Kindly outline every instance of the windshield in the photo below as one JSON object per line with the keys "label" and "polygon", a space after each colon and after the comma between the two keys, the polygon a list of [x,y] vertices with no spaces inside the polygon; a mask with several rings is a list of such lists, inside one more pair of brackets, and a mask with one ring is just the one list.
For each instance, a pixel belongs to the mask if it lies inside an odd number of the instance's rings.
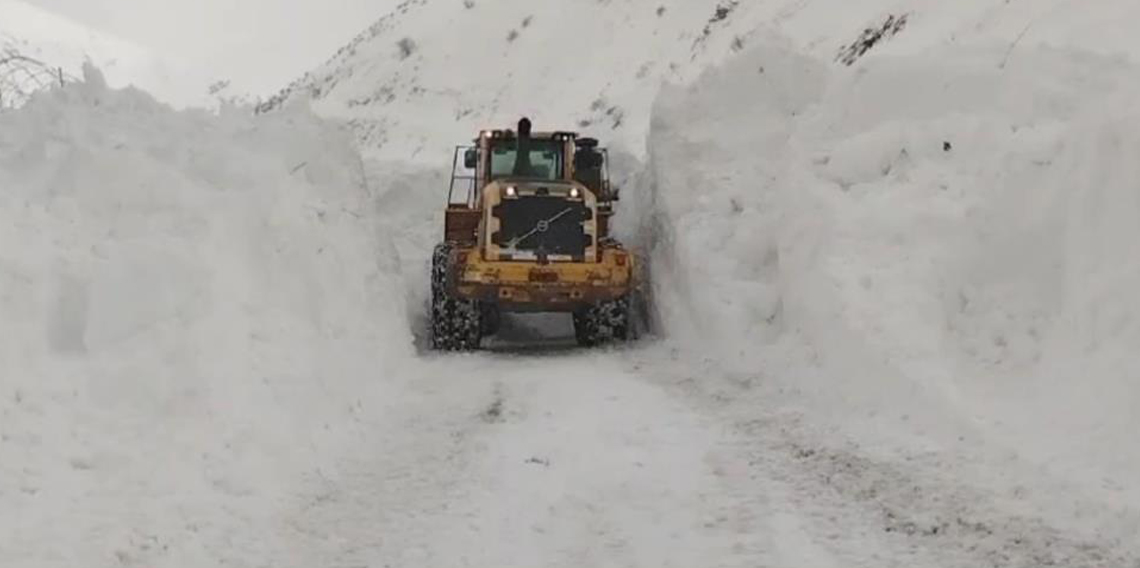
{"label": "windshield", "polygon": [[512,177],[521,177],[548,180],[562,179],[563,174],[562,151],[564,142],[553,140],[532,140],[527,145],[529,149],[520,155],[517,140],[503,140],[494,142],[491,147],[491,178]]}

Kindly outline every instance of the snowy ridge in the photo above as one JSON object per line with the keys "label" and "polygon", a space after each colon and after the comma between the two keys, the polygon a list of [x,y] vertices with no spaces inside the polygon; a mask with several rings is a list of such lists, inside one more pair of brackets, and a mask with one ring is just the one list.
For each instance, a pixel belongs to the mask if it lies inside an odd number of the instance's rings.
{"label": "snowy ridge", "polygon": [[650,105],[663,82],[684,84],[696,78],[708,65],[720,63],[776,30],[799,52],[833,62],[869,28],[876,28],[893,18],[906,18],[905,28],[874,45],[865,56],[917,52],[934,47],[979,44],[1002,46],[1014,58],[1019,48],[1048,44],[1140,56],[1129,34],[1139,8],[1129,0],[1107,0],[1092,11],[1072,2],[1010,3],[1003,0],[966,0],[950,4],[931,0],[879,0],[857,3],[822,0],[786,0],[758,3],[723,0],[619,0],[578,2],[407,0],[339,51],[329,62],[306,75],[260,107],[268,111],[285,99],[314,99],[316,111],[352,122],[368,156],[435,166],[445,161],[449,146],[469,139],[472,132],[491,124],[511,123],[524,113],[541,123],[573,126],[602,138],[635,156],[644,157]]}
{"label": "snowy ridge", "polygon": [[[592,3],[522,2],[438,2],[407,0],[338,53],[328,64],[303,78],[262,108],[271,109],[279,101],[301,96],[314,98],[318,111],[348,119],[354,123],[369,153],[385,158],[411,159],[426,151],[421,159],[437,163],[441,140],[465,140],[482,125],[515,121],[520,114],[529,113],[538,121],[603,130],[631,145],[639,144],[647,118],[647,105],[663,76],[681,79],[708,61],[719,59],[729,48],[734,30],[751,29],[748,20],[728,17],[737,11],[737,3],[706,0],[663,6],[642,2]],[[628,34],[618,50],[613,38]]]}

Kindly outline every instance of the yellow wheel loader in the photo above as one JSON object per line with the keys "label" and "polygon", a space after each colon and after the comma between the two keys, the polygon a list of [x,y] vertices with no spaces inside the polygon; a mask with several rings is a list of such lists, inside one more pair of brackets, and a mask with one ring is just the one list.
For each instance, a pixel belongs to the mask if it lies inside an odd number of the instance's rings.
{"label": "yellow wheel loader", "polygon": [[431,346],[438,351],[478,350],[484,337],[496,334],[503,313],[515,312],[559,312],[571,314],[576,339],[580,345],[594,346],[632,338],[631,302],[634,288],[635,257],[610,235],[610,221],[619,192],[609,184],[607,153],[595,139],[582,137],[574,132],[531,132],[529,119],[522,118],[515,129],[482,130],[472,145],[456,147],[442,242],[434,250],[431,272]]}

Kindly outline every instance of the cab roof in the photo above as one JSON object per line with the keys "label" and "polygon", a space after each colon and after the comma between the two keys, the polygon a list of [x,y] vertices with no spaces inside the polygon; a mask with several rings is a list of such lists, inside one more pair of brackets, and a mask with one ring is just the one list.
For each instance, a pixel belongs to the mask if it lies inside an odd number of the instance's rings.
{"label": "cab roof", "polygon": [[[576,140],[579,133],[570,131],[533,131],[529,134],[531,139],[544,140]],[[516,139],[517,135],[515,131],[510,129],[485,129],[480,132],[479,138],[500,139]]]}

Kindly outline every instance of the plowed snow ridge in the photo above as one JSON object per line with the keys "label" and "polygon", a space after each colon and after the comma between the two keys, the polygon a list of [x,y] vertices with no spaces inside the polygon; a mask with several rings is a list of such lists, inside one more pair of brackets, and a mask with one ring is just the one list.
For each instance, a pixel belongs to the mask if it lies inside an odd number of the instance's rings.
{"label": "plowed snow ridge", "polygon": [[393,375],[409,354],[410,335],[397,306],[390,242],[370,218],[360,162],[349,137],[302,110],[253,120],[244,109],[218,117],[198,112],[175,113],[141,92],[108,90],[97,72],[88,68],[87,82],[38,96],[24,110],[0,115],[0,358],[0,554],[10,566],[210,565],[228,557],[267,555],[281,544],[274,511],[290,508],[291,489],[346,449],[361,425],[343,418],[366,399],[384,400],[378,376]]}
{"label": "plowed snow ridge", "polygon": [[654,203],[639,209],[656,213],[642,223],[657,230],[656,280],[664,324],[671,334],[745,366],[764,367],[765,361],[748,356],[758,344],[798,338],[815,354],[821,379],[805,382],[833,405],[829,413],[850,430],[869,412],[875,429],[952,444],[964,425],[1059,474],[1072,475],[1091,486],[1126,487],[1126,493],[1108,492],[1108,499],[1140,504],[1140,488],[1128,479],[1140,466],[1140,452],[1125,450],[1138,423],[1140,369],[1126,348],[1140,340],[1140,302],[1132,291],[1140,281],[1140,264],[1130,252],[1140,231],[1139,169],[1129,155],[1140,141],[1137,105],[1131,95],[1140,85],[1140,70],[1120,60],[1067,50],[1025,49],[1014,63],[1000,69],[1001,50],[937,51],[918,57],[878,58],[851,75],[778,48],[759,48],[702,77],[699,89],[669,92],[660,99],[651,138],[651,173],[636,195],[650,195]]}

